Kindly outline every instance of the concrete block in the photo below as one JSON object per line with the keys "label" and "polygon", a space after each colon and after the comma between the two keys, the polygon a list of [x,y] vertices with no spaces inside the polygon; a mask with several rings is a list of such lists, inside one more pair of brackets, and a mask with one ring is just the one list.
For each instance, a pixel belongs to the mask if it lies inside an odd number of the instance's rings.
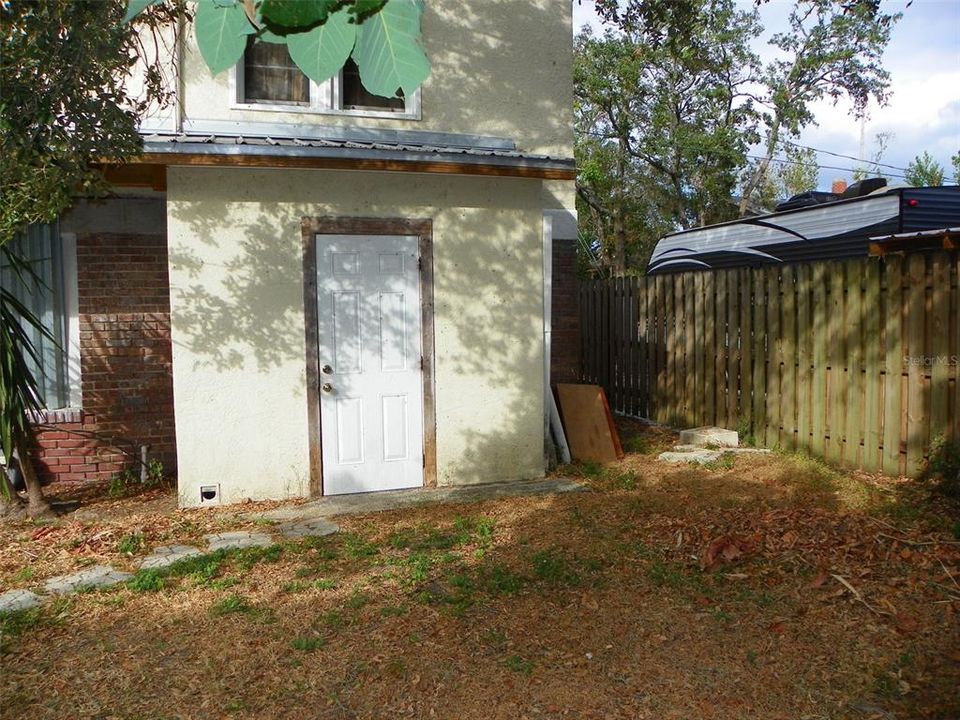
{"label": "concrete block", "polygon": [[140,569],[144,570],[165,568],[181,560],[191,557],[204,554],[197,548],[191,546],[179,545],[172,545],[158,547],[148,556],[143,559],[140,564]]}
{"label": "concrete block", "polygon": [[301,522],[291,522],[278,525],[277,529],[283,537],[290,539],[294,539],[306,537],[318,537],[330,535],[339,532],[339,526],[335,523],[321,519]]}
{"label": "concrete block", "polygon": [[48,600],[48,598],[37,594],[29,590],[15,589],[0,594],[0,613],[4,613],[15,612],[30,609],[39,606]]}
{"label": "concrete block", "polygon": [[672,463],[692,463],[705,464],[718,460],[724,453],[718,450],[710,450],[700,449],[698,450],[683,452],[667,452],[661,453],[658,457],[659,460]]}
{"label": "concrete block", "polygon": [[54,577],[47,580],[44,586],[47,593],[64,594],[87,588],[100,588],[109,587],[125,581],[131,578],[132,574],[120,571],[105,565],[100,565],[89,568],[73,574]]}
{"label": "concrete block", "polygon": [[738,436],[737,432],[718,427],[705,426],[681,431],[679,439],[681,445],[692,445],[700,447],[705,447],[708,445],[715,445],[721,447],[738,447]]}
{"label": "concrete block", "polygon": [[208,535],[204,538],[208,544],[209,551],[225,550],[230,549],[240,549],[250,547],[267,547],[275,544],[275,541],[268,535],[262,533],[258,533],[243,531],[235,531]]}

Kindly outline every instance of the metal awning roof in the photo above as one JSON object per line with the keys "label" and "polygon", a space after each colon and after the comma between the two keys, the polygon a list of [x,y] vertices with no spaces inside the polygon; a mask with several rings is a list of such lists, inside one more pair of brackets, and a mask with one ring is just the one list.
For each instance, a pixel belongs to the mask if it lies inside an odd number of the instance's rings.
{"label": "metal awning roof", "polygon": [[181,164],[178,159],[188,157],[193,165],[216,164],[270,166],[273,158],[276,166],[317,167],[347,167],[354,163],[358,169],[376,169],[382,163],[383,169],[446,172],[479,173],[572,179],[575,173],[574,159],[530,154],[511,149],[376,140],[280,137],[246,137],[241,134],[234,135],[201,133],[152,133],[144,136],[144,161],[165,164]]}
{"label": "metal awning roof", "polygon": [[870,255],[883,255],[893,252],[908,250],[935,249],[953,250],[960,249],[960,227],[952,227],[929,230],[899,233],[870,237],[869,251]]}

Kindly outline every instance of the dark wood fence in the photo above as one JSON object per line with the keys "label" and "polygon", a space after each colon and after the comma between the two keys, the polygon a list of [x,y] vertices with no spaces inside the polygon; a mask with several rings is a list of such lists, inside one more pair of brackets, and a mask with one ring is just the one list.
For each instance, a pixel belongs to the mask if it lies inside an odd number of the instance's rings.
{"label": "dark wood fence", "polygon": [[843,464],[891,474],[917,475],[922,469],[931,441],[938,436],[960,441],[960,252],[933,252],[850,261],[677,274],[584,283],[581,289],[581,334],[584,380],[603,385],[614,411],[680,427],[715,424],[752,435],[763,446],[805,450]]}

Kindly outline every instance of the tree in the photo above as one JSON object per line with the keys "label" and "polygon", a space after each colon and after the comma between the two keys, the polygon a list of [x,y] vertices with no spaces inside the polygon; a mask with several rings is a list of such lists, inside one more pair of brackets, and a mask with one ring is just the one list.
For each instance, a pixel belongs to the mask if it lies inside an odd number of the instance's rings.
{"label": "tree", "polygon": [[883,178],[888,179],[883,170],[883,166],[881,161],[889,145],[890,141],[894,139],[895,134],[888,131],[876,133],[874,141],[875,149],[870,160],[864,164],[860,164],[853,170],[852,177],[853,181],[860,181],[869,178]]}
{"label": "tree", "polygon": [[[613,274],[623,275],[629,263],[643,264],[655,240],[663,233],[729,219],[734,210],[730,200],[754,133],[755,115],[745,90],[758,63],[747,45],[759,32],[755,14],[736,10],[732,0],[715,0],[705,3],[676,3],[676,8],[683,8],[685,43],[671,42],[658,25],[633,20],[633,16],[619,15],[619,32],[608,31],[599,39],[588,32],[578,37],[575,44],[575,113],[577,137],[578,195],[593,234],[600,239]],[[676,18],[672,3],[663,6],[668,18]]]}
{"label": "tree", "polygon": [[955,185],[960,185],[960,150],[959,152],[951,157],[951,162],[953,169],[954,174],[953,181]]}
{"label": "tree", "polygon": [[[772,212],[779,202],[801,193],[817,189],[819,169],[816,153],[813,149],[790,144],[784,147],[782,158],[773,161],[773,167],[769,165],[759,183],[754,187],[752,195],[749,199],[750,207]],[[760,161],[755,159],[747,168],[745,177],[750,178],[756,171]]]}
{"label": "tree", "polygon": [[905,172],[905,181],[916,187],[941,186],[945,178],[945,172],[943,167],[929,152],[924,151],[922,155],[916,156],[908,165]]}
{"label": "tree", "polygon": [[851,0],[844,2],[829,0],[798,0],[789,17],[790,32],[774,34],[770,42],[783,55],[766,66],[763,78],[765,90],[757,99],[765,109],[766,140],[764,155],[745,185],[740,208],[741,217],[746,213],[748,200],[764,176],[782,137],[797,138],[801,129],[814,120],[812,104],[826,97],[836,102],[845,97],[851,101],[856,115],[862,117],[870,101],[886,102],[890,75],[882,66],[882,54],[889,41],[891,28],[901,15],[881,12],[876,0]]}

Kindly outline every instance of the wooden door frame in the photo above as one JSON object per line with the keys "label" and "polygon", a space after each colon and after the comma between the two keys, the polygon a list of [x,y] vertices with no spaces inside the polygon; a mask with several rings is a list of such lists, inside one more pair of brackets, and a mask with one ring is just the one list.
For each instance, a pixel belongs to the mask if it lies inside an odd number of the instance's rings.
{"label": "wooden door frame", "polygon": [[316,235],[388,235],[417,237],[420,257],[419,281],[420,285],[423,400],[423,427],[424,487],[435,487],[437,479],[434,334],[433,263],[432,219],[338,217],[304,217],[301,222],[304,277],[304,295],[310,478],[310,496],[323,495],[323,469],[320,402],[320,382]]}

